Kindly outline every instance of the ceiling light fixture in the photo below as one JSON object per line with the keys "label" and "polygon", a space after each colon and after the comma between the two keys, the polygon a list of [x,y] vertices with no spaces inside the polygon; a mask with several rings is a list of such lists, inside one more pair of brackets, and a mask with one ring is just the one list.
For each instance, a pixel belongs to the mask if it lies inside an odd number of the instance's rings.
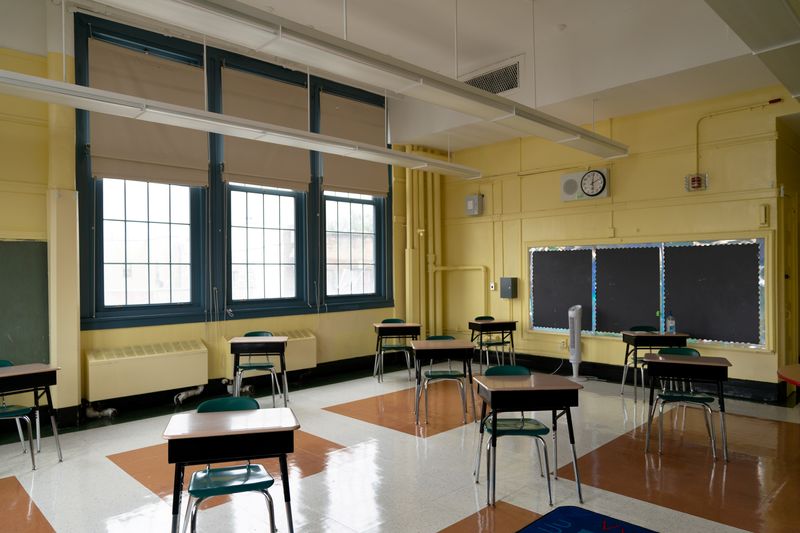
{"label": "ceiling light fixture", "polygon": [[101,3],[258,52],[268,54],[434,104],[508,127],[519,135],[535,135],[604,158],[622,157],[629,153],[626,145],[509,99],[480,90],[464,83],[314,29],[252,7],[241,2],[228,0],[140,0],[134,3],[127,0],[96,0]]}
{"label": "ceiling light fixture", "polygon": [[222,114],[161,102],[5,70],[0,70],[0,93],[25,98],[73,107],[84,110],[180,127],[310,150],[374,162],[411,168],[424,169],[464,178],[477,178],[481,176],[480,171],[464,166],[406,153],[398,152],[378,146],[360,143],[350,140]]}

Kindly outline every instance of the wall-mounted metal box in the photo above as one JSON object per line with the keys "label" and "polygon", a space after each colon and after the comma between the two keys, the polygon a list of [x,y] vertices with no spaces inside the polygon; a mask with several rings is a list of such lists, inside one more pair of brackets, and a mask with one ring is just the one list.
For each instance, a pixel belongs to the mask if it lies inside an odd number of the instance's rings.
{"label": "wall-mounted metal box", "polygon": [[517,277],[500,277],[500,297],[506,299],[512,299],[517,297]]}

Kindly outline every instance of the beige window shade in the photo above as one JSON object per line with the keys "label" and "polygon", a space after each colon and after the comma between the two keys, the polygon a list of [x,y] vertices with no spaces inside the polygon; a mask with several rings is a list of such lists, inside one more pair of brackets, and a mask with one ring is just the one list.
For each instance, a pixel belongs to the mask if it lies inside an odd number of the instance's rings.
{"label": "beige window shade", "polygon": [[[224,114],[308,131],[308,93],[306,88],[225,67],[222,72],[222,104]],[[224,140],[224,180],[306,191],[310,180],[310,159],[308,150],[226,136]]]}
{"label": "beige window shade", "polygon": [[[205,186],[208,182],[208,133],[92,112],[90,116],[90,133],[92,172],[95,177],[108,177],[188,185]],[[204,77],[202,69],[96,40],[89,39],[89,86],[148,99],[203,109],[205,105],[204,90]]]}
{"label": "beige window shade", "polygon": [[[382,147],[386,146],[384,109],[379,107],[329,94],[322,92],[320,104],[320,133]],[[380,196],[388,194],[388,165],[328,154],[323,154],[323,187],[327,190],[333,190]]]}

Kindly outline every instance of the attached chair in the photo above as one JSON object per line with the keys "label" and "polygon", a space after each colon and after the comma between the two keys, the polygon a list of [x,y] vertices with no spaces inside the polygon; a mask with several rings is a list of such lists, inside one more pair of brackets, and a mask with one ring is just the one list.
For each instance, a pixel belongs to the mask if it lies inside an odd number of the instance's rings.
{"label": "attached chair", "polygon": [[[408,340],[408,336],[404,335],[395,337],[387,336],[383,336],[379,337],[378,345],[376,351],[373,376],[377,377],[378,381],[383,381],[384,365],[384,354],[394,352],[403,352],[405,356],[409,379],[412,380],[411,367],[411,354],[412,348]],[[386,318],[380,322],[385,324],[392,323],[399,324],[406,323],[402,318]]]}
{"label": "attached chair", "polygon": [[[704,418],[712,449],[712,457],[716,461],[716,445],[711,406],[709,405],[715,401],[715,397],[705,394],[695,392],[690,381],[686,380],[668,380],[663,386],[663,390],[658,394],[652,410],[649,414],[646,435],[646,446],[645,451],[649,452],[650,433],[652,417],[657,408],[659,415],[659,454],[663,454],[663,415],[664,405],[668,403],[680,403],[685,404],[694,404],[702,406],[704,413]],[[689,357],[700,357],[700,353],[696,349],[679,347],[681,348],[663,348],[658,351],[659,355],[667,355]]]}
{"label": "attached chair", "polygon": [[[277,377],[274,364],[269,359],[267,355],[264,361],[252,362],[253,356],[265,356],[262,354],[242,354],[247,356],[248,362],[240,362],[235,378],[234,387],[234,396],[239,396],[242,385],[243,373],[249,371],[260,371],[269,372],[271,379],[271,386],[273,407],[276,407],[275,398],[275,393],[276,389],[280,395],[282,392]],[[269,337],[273,336],[271,332],[267,331],[252,331],[244,334],[245,337],[255,337],[264,336]]]}
{"label": "attached chair", "polygon": [[[463,423],[467,424],[467,411],[465,387],[466,387],[466,375],[461,371],[453,370],[450,361],[448,361],[448,370],[434,370],[431,361],[429,365],[429,369],[422,372],[422,382],[420,387],[417,392],[417,396],[415,404],[417,405],[416,422],[419,425],[419,396],[424,390],[425,412],[425,423],[428,424],[428,384],[438,381],[452,381],[457,382],[461,396],[464,414]],[[432,336],[428,336],[426,340],[454,340],[455,338],[449,335],[436,335]]]}
{"label": "attached chair", "polygon": [[[537,455],[539,461],[540,473],[542,477],[547,473],[547,485],[550,505],[553,505],[547,446],[543,437],[550,432],[549,428],[534,418],[526,418],[522,411],[519,418],[497,418],[497,438],[504,436],[523,436],[535,438]],[[475,461],[474,470],[475,483],[479,482],[480,463],[485,431],[491,438],[492,432],[491,418],[494,414],[490,413],[487,417],[483,419],[480,429],[480,438]],[[487,367],[485,376],[526,376],[531,373],[527,367],[505,365],[501,366]],[[487,486],[491,487],[496,475],[496,462],[495,451],[492,447],[490,437],[487,447],[490,468],[487,477]]]}
{"label": "attached chair", "polygon": [[[625,360],[623,366],[623,374],[621,384],[620,395],[624,395],[624,387],[626,383],[628,368],[634,366],[634,360],[630,353],[626,350]],[[638,370],[640,374],[642,387],[645,387],[644,370],[645,364],[642,360],[637,358],[637,364],[634,370],[634,386],[636,386],[636,371]],[[652,332],[656,332],[658,331],[657,327],[640,325],[631,327],[629,331]]]}
{"label": "attached chair", "polygon": [[[13,405],[6,405],[4,395],[0,400],[0,420],[5,419],[14,419],[16,423],[20,439],[22,445],[23,453],[27,453],[28,448],[26,448],[20,420],[24,420],[27,425],[29,442],[31,454],[32,468],[36,470],[32,426],[30,416],[33,409],[28,407]],[[6,360],[0,360],[0,367],[6,367],[13,366],[13,362]]]}
{"label": "attached chair", "polygon": [[[510,341],[504,340],[502,334],[485,334],[479,337],[479,364],[481,368],[481,373],[483,373],[483,354],[485,353],[487,367],[491,366],[489,353],[491,349],[495,354],[497,366],[505,364],[505,356],[506,346],[510,346]],[[496,319],[492,316],[486,315],[475,317],[474,321],[491,321]],[[510,356],[512,366],[515,362],[513,352]]]}
{"label": "attached chair", "polygon": [[[203,470],[194,473],[191,478],[188,491],[189,497],[183,529],[185,533],[187,525],[191,520],[191,532],[196,532],[196,520],[198,508],[201,502],[210,497],[235,494],[244,492],[257,491],[263,494],[267,503],[271,532],[276,533],[273,502],[268,490],[275,481],[261,464],[251,464],[248,460],[247,464],[242,465],[213,468],[209,465]],[[229,411],[254,410],[259,408],[259,404],[255,399],[248,397],[223,397],[202,402],[197,409],[198,413]]]}

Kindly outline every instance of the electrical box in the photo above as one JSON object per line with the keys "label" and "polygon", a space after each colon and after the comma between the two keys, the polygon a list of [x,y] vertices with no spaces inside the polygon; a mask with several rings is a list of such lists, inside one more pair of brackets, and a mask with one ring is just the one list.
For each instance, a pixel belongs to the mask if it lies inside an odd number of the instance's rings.
{"label": "electrical box", "polygon": [[474,195],[468,195],[466,198],[465,207],[465,211],[467,216],[480,216],[483,212],[483,194],[476,194]]}
{"label": "electrical box", "polygon": [[506,299],[512,299],[517,297],[517,277],[500,277],[500,297]]}

